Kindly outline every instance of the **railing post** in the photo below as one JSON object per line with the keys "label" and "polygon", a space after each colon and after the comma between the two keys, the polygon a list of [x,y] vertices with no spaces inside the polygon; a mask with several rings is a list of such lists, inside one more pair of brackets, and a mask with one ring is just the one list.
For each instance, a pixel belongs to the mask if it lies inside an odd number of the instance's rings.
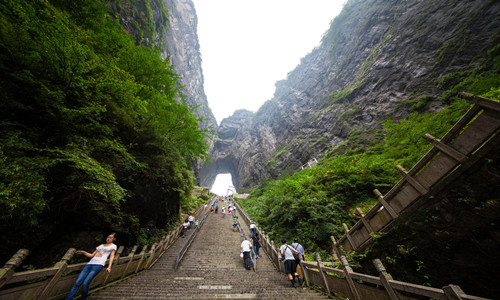
{"label": "railing post", "polygon": [[24,261],[29,254],[29,250],[25,249],[19,249],[7,262],[0,271],[0,288],[7,284],[10,279],[14,274],[15,273],[15,269]]}
{"label": "railing post", "polygon": [[425,134],[424,134],[423,138],[430,142],[432,144],[443,153],[461,163],[463,163],[468,157],[450,146],[443,143],[438,139],[427,133]]}
{"label": "railing post", "polygon": [[[112,266],[114,266],[118,261],[118,260],[123,252],[125,248],[124,246],[120,246],[117,251],[113,260],[113,262]],[[105,273],[104,280],[103,278],[102,286],[104,286],[107,282],[110,276],[112,271],[109,273]]]}
{"label": "railing post", "polygon": [[374,231],[373,229],[366,219],[364,214],[360,208],[356,208],[357,213],[360,215],[360,218],[363,224],[366,228],[367,230],[370,234],[374,233]]}
{"label": "railing post", "polygon": [[451,284],[442,288],[443,291],[448,300],[462,300],[462,295],[464,295],[465,294],[459,286]]}
{"label": "railing post", "polygon": [[70,248],[59,262],[55,264],[55,268],[58,268],[57,272],[56,272],[52,278],[45,286],[42,291],[37,298],[38,299],[46,299],[49,293],[53,287],[58,281],[60,278],[62,274],[66,269],[68,265],[68,261],[71,259],[74,254],[76,250],[75,248]]}
{"label": "railing post", "polygon": [[168,237],[167,235],[163,237],[158,243],[158,247],[157,251],[161,254],[163,252],[166,245],[167,237]]}
{"label": "railing post", "polygon": [[123,279],[127,274],[127,272],[134,258],[135,253],[138,247],[136,244],[132,249],[128,256],[129,258],[129,262],[128,260],[127,265],[124,270],[122,274],[121,279]]}
{"label": "railing post", "polygon": [[344,270],[344,274],[347,281],[352,294],[354,298],[354,299],[358,300],[362,299],[357,289],[353,280],[352,279],[351,274],[353,271],[351,267],[349,265],[347,260],[345,256],[340,256],[340,260],[343,266]]}
{"label": "railing post", "polygon": [[392,280],[392,276],[388,273],[380,260],[381,259],[375,259],[372,261],[377,270],[380,274],[380,280],[386,291],[388,295],[391,300],[399,300],[399,298],[397,294],[393,289],[388,280]]}
{"label": "railing post", "polygon": [[138,272],[146,254],[147,245],[144,245],[142,250],[140,254],[140,258],[136,268],[135,273],[137,273]]}
{"label": "railing post", "polygon": [[317,253],[315,253],[315,257],[317,262],[318,269],[324,283],[328,294],[329,295],[331,294],[326,277],[322,269],[322,264],[323,266],[320,255]]}
{"label": "railing post", "polygon": [[169,234],[165,236],[162,247],[161,251],[162,253],[165,252],[168,247],[170,238],[171,237],[171,233],[169,233]]}
{"label": "railing post", "polygon": [[[272,254],[273,258],[272,256],[273,261],[277,267],[280,272],[282,272],[282,269],[279,257],[279,251],[277,251],[275,245],[274,246],[274,241],[271,240],[271,248],[273,255]],[[277,255],[278,256],[274,257],[275,250]]]}
{"label": "railing post", "polygon": [[430,191],[428,189],[421,185],[421,183],[409,174],[408,173],[402,166],[398,165],[395,166],[395,167],[400,173],[407,182],[416,190],[422,195],[426,194]]}
{"label": "railing post", "polygon": [[266,245],[267,249],[266,249],[270,254],[271,258],[273,259],[274,254],[273,253],[274,250],[268,236],[266,234]]}
{"label": "railing post", "polygon": [[382,205],[387,211],[393,219],[395,219],[399,216],[398,215],[392,207],[385,199],[385,198],[382,194],[378,189],[374,189],[373,191],[374,193],[377,197],[379,201]]}
{"label": "railing post", "polygon": [[350,243],[353,250],[356,250],[357,248],[349,232],[349,229],[345,223],[342,224],[345,231],[345,234],[349,242]]}
{"label": "railing post", "polygon": [[338,247],[338,245],[334,237],[332,236],[330,236],[330,238],[332,242],[333,246],[332,244],[333,250],[331,255],[332,257],[332,262],[340,262],[340,258],[341,254],[340,250]]}
{"label": "railing post", "polygon": [[150,250],[150,255],[146,264],[145,269],[149,268],[152,262],[153,262],[157,247],[157,243],[153,244]]}
{"label": "railing post", "polygon": [[167,239],[165,249],[164,251],[169,248],[175,235],[175,230],[171,232],[170,233],[167,237]]}
{"label": "railing post", "polygon": [[269,239],[266,233],[265,234],[265,230],[264,232],[263,230],[261,235],[266,242],[265,244],[266,246],[266,251],[271,254],[270,255],[272,258],[272,254],[270,252],[270,247],[269,249],[270,244]]}
{"label": "railing post", "polygon": [[333,247],[332,245],[333,249],[332,254],[333,261],[339,261],[341,255],[340,254],[340,250],[338,248],[337,242],[333,236],[330,236],[331,241],[332,239]]}
{"label": "railing post", "polygon": [[175,238],[178,238],[180,235],[181,230],[182,232],[182,225],[181,225],[177,227],[175,231]]}

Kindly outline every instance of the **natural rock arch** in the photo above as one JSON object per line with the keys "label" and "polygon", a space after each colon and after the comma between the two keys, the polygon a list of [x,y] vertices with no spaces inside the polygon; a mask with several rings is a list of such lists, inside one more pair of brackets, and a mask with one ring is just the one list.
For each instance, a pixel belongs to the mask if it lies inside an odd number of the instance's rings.
{"label": "natural rock arch", "polygon": [[216,159],[209,164],[206,164],[201,167],[199,171],[200,185],[208,187],[212,187],[218,174],[222,174],[227,173],[231,174],[232,179],[234,187],[238,188],[239,184],[239,178],[237,168],[237,164],[233,158],[229,157],[222,158]]}

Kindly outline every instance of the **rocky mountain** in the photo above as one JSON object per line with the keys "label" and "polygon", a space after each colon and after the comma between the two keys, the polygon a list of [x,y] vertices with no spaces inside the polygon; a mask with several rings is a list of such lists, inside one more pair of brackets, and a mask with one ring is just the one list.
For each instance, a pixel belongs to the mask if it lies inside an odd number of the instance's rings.
{"label": "rocky mountain", "polygon": [[200,49],[197,34],[197,18],[194,5],[191,0],[165,0],[164,2],[168,11],[168,21],[165,33],[163,38],[165,43],[162,53],[162,59],[169,59],[174,68],[175,72],[180,75],[186,102],[190,106],[195,107],[194,112],[200,117],[208,119],[201,123],[201,127],[205,128],[209,126],[216,128],[217,124],[214,116],[209,107],[206,96],[204,92],[204,82],[201,61]]}
{"label": "rocky mountain", "polygon": [[249,132],[245,137],[241,136],[242,128],[246,128],[252,121],[255,113],[245,110],[237,110],[231,117],[223,119],[217,130],[219,136],[216,140],[215,144],[210,156],[211,160],[210,164],[203,165],[199,171],[199,179],[202,186],[212,186],[216,178],[217,174],[224,173],[228,173],[232,174],[233,183],[237,188],[239,185],[239,174],[243,174],[242,165],[240,162],[244,153],[238,150],[245,138],[249,149],[253,145],[258,145],[263,143],[257,139],[262,136],[253,135]]}
{"label": "rocky mountain", "polygon": [[168,60],[173,66],[174,72],[180,76],[179,84],[183,86],[184,102],[193,108],[193,112],[198,116],[207,119],[200,124],[200,128],[206,128],[210,126],[216,128],[217,124],[214,116],[209,107],[204,90],[204,82],[201,61],[200,48],[197,35],[197,16],[192,0],[154,0],[150,1],[111,1],[108,5],[122,26],[135,37],[137,44],[159,48],[163,59]]}
{"label": "rocky mountain", "polygon": [[489,50],[500,42],[500,2],[487,0],[471,1],[444,0],[440,1],[366,0],[350,0],[345,5],[341,13],[332,21],[319,46],[312,50],[284,80],[277,82],[274,97],[263,105],[256,114],[240,111],[222,121],[218,130],[220,137],[216,142],[211,153],[212,162],[200,169],[199,180],[202,185],[211,186],[218,172],[230,172],[237,190],[249,190],[264,178],[280,176],[284,173],[299,170],[306,163],[322,156],[327,150],[344,142],[353,132],[380,128],[381,121],[389,117],[397,120],[406,117],[410,112],[442,109],[447,104],[439,100],[447,85],[453,84],[462,72],[471,70],[484,61]]}

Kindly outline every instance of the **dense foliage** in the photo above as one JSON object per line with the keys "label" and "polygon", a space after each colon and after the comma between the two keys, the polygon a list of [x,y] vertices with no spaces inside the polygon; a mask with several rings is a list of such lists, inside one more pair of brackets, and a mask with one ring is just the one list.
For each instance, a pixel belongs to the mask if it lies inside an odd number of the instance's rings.
{"label": "dense foliage", "polygon": [[[336,149],[331,150],[316,166],[283,178],[266,181],[253,191],[247,200],[239,202],[247,212],[276,243],[283,237],[288,239],[299,238],[309,253],[318,252],[323,254],[325,260],[329,260],[328,250],[331,246],[330,236],[340,237],[345,233],[341,223],[347,223],[350,228],[359,218],[355,213],[355,209],[359,207],[366,212],[378,201],[371,191],[376,188],[385,194],[400,178],[399,173],[394,169],[394,165],[401,165],[409,170],[432,146],[421,137],[426,133],[440,138],[467,110],[471,104],[457,97],[458,92],[465,91],[495,99],[500,99],[500,44],[488,53],[489,57],[482,65],[471,71],[449,74],[435,81],[434,85],[443,91],[441,101],[448,104],[447,108],[437,112],[421,112],[429,100],[424,97],[402,103],[407,111],[415,111],[401,121],[386,120],[381,130],[374,129],[352,133],[347,142]],[[421,284],[427,280],[421,273],[411,279]],[[498,186],[490,186],[490,198]],[[413,242],[415,252],[422,240]],[[392,264],[396,265],[400,262],[395,257]],[[424,268],[420,260],[420,269]],[[485,201],[471,201],[481,203]]]}
{"label": "dense foliage", "polygon": [[178,218],[179,207],[189,201],[194,179],[189,167],[199,158],[204,159],[209,146],[206,140],[209,130],[198,130],[199,120],[183,100],[177,76],[167,62],[160,59],[157,49],[136,45],[135,38],[125,31],[111,15],[108,8],[100,0],[62,1],[30,1],[8,0],[0,3],[0,93],[3,97],[0,106],[0,254],[9,256],[20,247],[30,248],[58,238],[70,241],[75,233],[89,230],[104,233],[109,230],[115,230],[122,233],[122,243],[128,238],[133,240],[146,228],[163,228]]}

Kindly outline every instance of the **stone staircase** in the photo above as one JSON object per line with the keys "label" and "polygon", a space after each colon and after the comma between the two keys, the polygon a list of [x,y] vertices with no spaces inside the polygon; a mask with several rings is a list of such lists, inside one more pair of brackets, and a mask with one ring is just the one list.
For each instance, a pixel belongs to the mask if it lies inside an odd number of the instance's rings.
{"label": "stone staircase", "polygon": [[[307,287],[293,288],[287,277],[276,270],[264,252],[261,251],[262,258],[257,259],[257,271],[246,270],[239,255],[242,238],[240,232],[233,232],[231,216],[222,217],[222,213],[209,215],[179,267],[175,272],[174,267],[178,251],[182,248],[187,238],[179,238],[156,263],[150,270],[142,272],[137,275],[115,284],[92,293],[90,299],[214,299],[222,298],[233,299],[328,299],[328,297]],[[249,234],[249,228],[245,225],[245,232]]]}

